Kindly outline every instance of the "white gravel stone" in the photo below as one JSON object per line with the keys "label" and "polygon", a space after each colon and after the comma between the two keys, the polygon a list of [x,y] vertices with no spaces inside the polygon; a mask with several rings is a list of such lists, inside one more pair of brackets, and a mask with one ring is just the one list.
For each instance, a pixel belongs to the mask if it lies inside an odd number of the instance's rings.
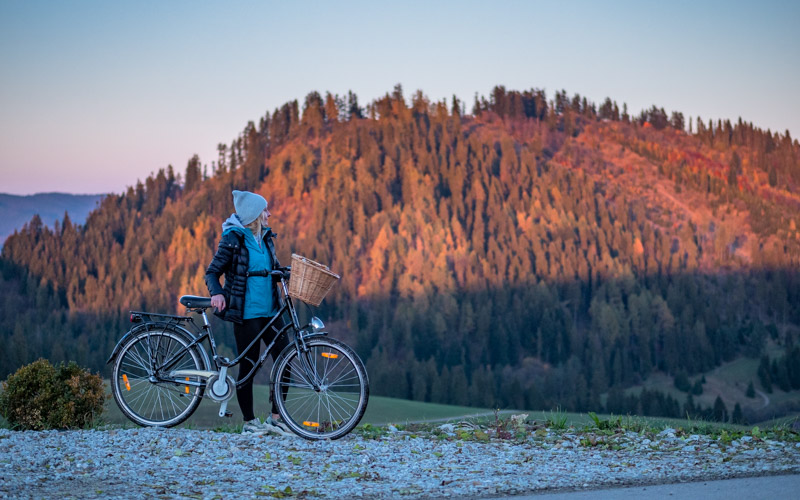
{"label": "white gravel stone", "polygon": [[674,481],[705,480],[727,477],[800,472],[800,443],[753,439],[742,447],[715,447],[717,441],[707,436],[694,435],[683,441],[672,428],[657,435],[629,432],[614,436],[590,433],[529,432],[525,440],[472,439],[459,439],[447,436],[448,427],[418,435],[396,429],[377,440],[352,434],[338,441],[310,442],[301,439],[243,435],[181,429],[119,429],[103,431],[70,431],[14,432],[0,428],[0,498],[119,498],[164,497],[224,498],[292,496],[302,498],[415,498],[505,495],[541,491]]}

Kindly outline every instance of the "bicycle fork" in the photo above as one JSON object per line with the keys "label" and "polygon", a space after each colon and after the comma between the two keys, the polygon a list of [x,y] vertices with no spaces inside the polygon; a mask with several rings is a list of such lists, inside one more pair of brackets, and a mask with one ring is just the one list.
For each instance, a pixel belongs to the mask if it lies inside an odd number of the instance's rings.
{"label": "bicycle fork", "polygon": [[299,343],[298,358],[300,362],[300,366],[305,374],[306,378],[311,385],[314,391],[318,393],[322,391],[322,381],[320,380],[314,365],[311,360],[310,349],[306,346],[304,341],[301,339]]}

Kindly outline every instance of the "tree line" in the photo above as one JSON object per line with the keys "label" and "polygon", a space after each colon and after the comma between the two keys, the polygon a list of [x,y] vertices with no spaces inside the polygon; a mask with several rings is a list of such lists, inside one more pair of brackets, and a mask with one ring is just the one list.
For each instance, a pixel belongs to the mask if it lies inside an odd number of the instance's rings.
{"label": "tree line", "polygon": [[[3,295],[0,333],[7,348],[0,355],[0,377],[39,356],[74,360],[98,370],[123,332],[128,309],[178,312],[177,296],[205,292],[202,276],[219,240],[222,222],[232,210],[231,189],[250,189],[270,200],[279,258],[286,264],[292,251],[328,264],[344,278],[322,305],[320,313],[331,321],[332,330],[352,343],[365,361],[377,394],[428,401],[487,406],[594,410],[621,406],[649,413],[684,411],[671,401],[618,403],[609,395],[639,382],[655,371],[696,374],[742,355],[760,357],[767,343],[794,346],[799,321],[796,181],[798,142],[738,123],[725,143],[725,126],[683,132],[681,115],[654,108],[633,119],[609,99],[600,106],[562,91],[549,100],[542,89],[519,92],[496,87],[489,98],[477,98],[470,116],[460,100],[432,102],[418,91],[407,101],[400,86],[362,108],[353,92],[344,97],[310,93],[301,107],[295,100],[248,124],[230,146],[222,144],[210,170],[193,156],[181,175],[164,168],[120,195],[108,195],[81,227],[67,218],[51,230],[36,218],[6,241],[0,261],[3,285],[23,293]],[[595,140],[621,148],[658,166],[658,177],[694,193],[718,214],[719,227],[703,226],[665,212],[607,174],[620,166],[587,144]],[[741,233],[725,215],[733,207],[750,212],[753,232]],[[748,239],[748,259],[742,257],[740,238]],[[771,183],[769,169],[777,171],[777,182]]]}

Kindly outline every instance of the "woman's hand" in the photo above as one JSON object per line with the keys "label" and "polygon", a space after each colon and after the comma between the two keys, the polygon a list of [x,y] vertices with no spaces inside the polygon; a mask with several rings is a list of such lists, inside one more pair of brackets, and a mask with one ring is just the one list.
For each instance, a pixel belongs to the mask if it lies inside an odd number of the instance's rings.
{"label": "woman's hand", "polygon": [[218,294],[211,297],[211,305],[216,308],[220,313],[225,309],[226,305],[224,295]]}

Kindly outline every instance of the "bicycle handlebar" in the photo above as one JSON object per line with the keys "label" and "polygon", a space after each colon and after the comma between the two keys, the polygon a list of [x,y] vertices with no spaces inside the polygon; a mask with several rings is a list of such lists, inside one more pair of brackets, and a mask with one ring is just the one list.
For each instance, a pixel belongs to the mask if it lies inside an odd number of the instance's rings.
{"label": "bicycle handlebar", "polygon": [[285,267],[280,267],[268,272],[268,274],[272,275],[273,276],[278,276],[286,278],[289,278],[291,271],[291,266],[287,266]]}
{"label": "bicycle handlebar", "polygon": [[[204,310],[211,307],[211,297],[188,295],[180,296],[179,302],[183,305],[191,310]],[[280,267],[273,270],[264,272],[264,274],[252,274],[255,276],[267,276],[265,275],[278,276],[287,279],[290,277],[291,270],[291,266],[284,267]],[[157,314],[143,312],[131,311],[131,322],[137,322],[137,317],[140,321],[142,315],[162,316]]]}

